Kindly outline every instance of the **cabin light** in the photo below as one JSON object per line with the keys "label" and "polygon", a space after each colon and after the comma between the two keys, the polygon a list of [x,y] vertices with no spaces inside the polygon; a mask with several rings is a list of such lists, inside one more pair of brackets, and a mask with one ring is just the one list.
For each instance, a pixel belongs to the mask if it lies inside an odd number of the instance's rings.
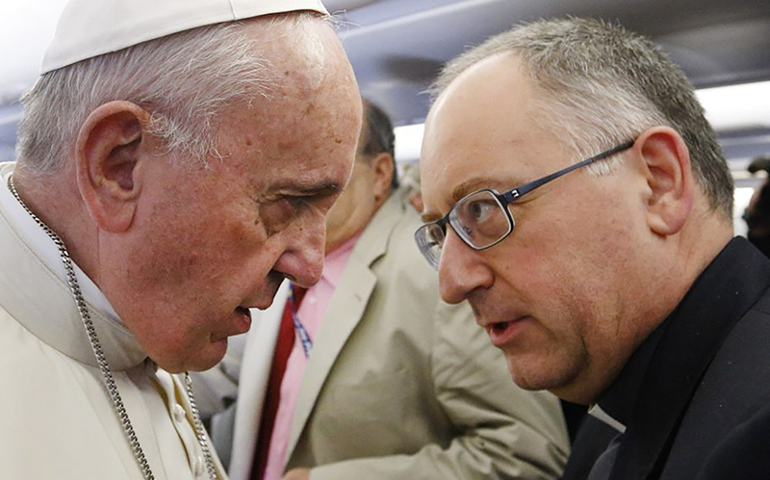
{"label": "cabin light", "polygon": [[770,81],[759,82],[702,89],[696,91],[696,95],[706,111],[706,117],[717,131],[760,128],[770,128]]}
{"label": "cabin light", "polygon": [[425,127],[424,123],[402,126],[394,128],[395,140],[395,157],[398,162],[409,163],[419,160],[421,147]]}

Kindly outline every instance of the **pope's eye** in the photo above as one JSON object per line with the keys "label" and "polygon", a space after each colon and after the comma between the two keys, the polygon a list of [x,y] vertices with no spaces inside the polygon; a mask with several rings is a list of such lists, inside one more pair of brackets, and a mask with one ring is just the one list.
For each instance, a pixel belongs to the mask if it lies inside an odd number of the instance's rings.
{"label": "pope's eye", "polygon": [[261,204],[259,211],[259,220],[264,226],[269,237],[281,231],[287,227],[295,216],[301,202],[291,197],[281,197],[281,198]]}

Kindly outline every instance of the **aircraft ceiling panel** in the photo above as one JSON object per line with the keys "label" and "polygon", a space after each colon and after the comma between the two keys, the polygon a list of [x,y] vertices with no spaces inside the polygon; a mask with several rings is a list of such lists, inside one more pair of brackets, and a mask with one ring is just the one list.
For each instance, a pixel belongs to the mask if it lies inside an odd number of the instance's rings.
{"label": "aircraft ceiling panel", "polygon": [[384,107],[398,125],[413,123],[427,114],[426,101],[414,99],[428,86],[443,63],[472,46],[518,22],[544,17],[569,15],[592,16],[620,22],[629,28],[653,36],[684,69],[697,87],[770,79],[770,2],[763,0],[736,0],[729,2],[718,0],[526,0],[520,1],[498,0],[435,0],[420,2],[409,0],[381,0],[343,14],[344,22],[340,35],[356,72],[362,93]]}
{"label": "aircraft ceiling panel", "polygon": [[[429,108],[429,98],[423,93],[445,62],[470,47],[516,23],[539,18],[570,15],[598,17],[619,22],[631,29],[652,37],[684,68],[696,86],[701,87],[770,79],[770,0],[574,0],[324,0],[330,12],[339,12],[341,38],[351,60],[363,94],[381,105],[392,117],[396,126],[422,122]],[[19,92],[35,80],[30,76],[23,85],[5,75],[0,83],[0,105],[11,106]],[[756,132],[747,132],[731,137],[729,151],[746,153],[753,144],[765,149],[766,141],[751,142]],[[15,121],[0,123],[0,144],[15,134]]]}

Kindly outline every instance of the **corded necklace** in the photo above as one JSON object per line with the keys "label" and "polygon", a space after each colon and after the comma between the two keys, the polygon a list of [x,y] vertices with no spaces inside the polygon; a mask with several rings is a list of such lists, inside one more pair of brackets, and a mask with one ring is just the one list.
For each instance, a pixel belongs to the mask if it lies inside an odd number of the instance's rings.
{"label": "corded necklace", "polygon": [[[145,480],[154,480],[154,476],[134,430],[103,351],[74,271],[73,264],[65,245],[61,238],[38,217],[31,210],[20,197],[10,175],[7,182],[8,188],[19,203],[52,240],[57,247],[66,273],[68,283],[78,309],[105,385],[129,443]],[[185,372],[184,382],[190,403],[197,440],[204,454],[206,465],[210,480],[219,480],[215,469],[199,412],[194,397],[192,387],[192,380],[188,372]]]}

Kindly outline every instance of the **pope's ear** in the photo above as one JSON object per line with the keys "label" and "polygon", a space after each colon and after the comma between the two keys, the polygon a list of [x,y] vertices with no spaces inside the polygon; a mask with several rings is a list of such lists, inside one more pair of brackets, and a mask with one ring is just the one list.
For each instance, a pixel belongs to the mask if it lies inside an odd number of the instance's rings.
{"label": "pope's ear", "polygon": [[690,213],[693,203],[694,178],[690,161],[689,151],[681,136],[674,130],[668,127],[656,127],[646,131],[638,137],[633,148],[643,161],[642,167],[646,177],[648,192],[646,200],[647,222],[650,230],[659,235],[664,236],[676,234],[682,229]]}
{"label": "pope's ear", "polygon": [[129,228],[133,220],[142,183],[143,158],[147,156],[143,149],[144,126],[148,123],[150,115],[147,111],[128,101],[114,101],[102,105],[91,112],[80,130],[75,149],[78,187],[91,216],[102,230],[113,232],[122,232]]}

